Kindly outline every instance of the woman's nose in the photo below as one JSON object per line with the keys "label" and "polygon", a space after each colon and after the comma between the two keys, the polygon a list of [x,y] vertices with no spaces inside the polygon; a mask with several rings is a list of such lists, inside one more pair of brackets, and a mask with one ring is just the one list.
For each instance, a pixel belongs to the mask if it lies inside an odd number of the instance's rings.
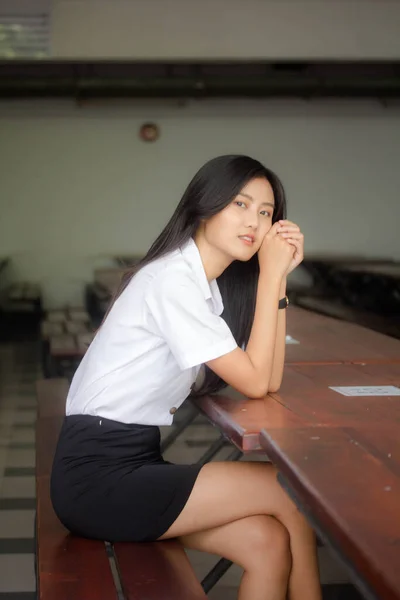
{"label": "woman's nose", "polygon": [[251,227],[255,229],[258,227],[258,214],[255,212],[248,210],[246,213],[244,223],[246,227]]}

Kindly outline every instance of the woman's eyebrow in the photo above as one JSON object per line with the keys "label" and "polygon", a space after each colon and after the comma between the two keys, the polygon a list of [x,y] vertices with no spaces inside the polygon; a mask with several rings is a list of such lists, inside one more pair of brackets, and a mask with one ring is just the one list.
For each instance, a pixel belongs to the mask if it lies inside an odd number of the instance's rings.
{"label": "woman's eyebrow", "polygon": [[[246,193],[240,192],[238,195],[245,197],[251,201],[254,202],[254,198],[250,195]],[[269,206],[274,209],[275,207],[273,203],[265,202],[260,205],[264,205]]]}

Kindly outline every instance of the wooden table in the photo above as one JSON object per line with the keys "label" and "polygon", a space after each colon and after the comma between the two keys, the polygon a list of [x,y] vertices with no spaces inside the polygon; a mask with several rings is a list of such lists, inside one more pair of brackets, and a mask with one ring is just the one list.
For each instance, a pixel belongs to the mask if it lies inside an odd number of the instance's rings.
{"label": "wooden table", "polygon": [[[366,598],[400,600],[400,397],[392,391],[391,395],[347,396],[330,388],[354,386],[360,387],[373,386],[393,386],[400,389],[400,364],[347,365],[314,365],[288,366],[280,392],[271,396],[287,413],[281,413],[281,428],[263,428],[259,442],[280,471],[281,483],[308,517],[322,540],[329,544],[351,571],[355,582]],[[302,426],[293,426],[293,418],[302,421]]]}
{"label": "wooden table", "polygon": [[399,315],[400,311],[400,262],[388,262],[379,264],[353,264],[343,265],[335,271],[335,276],[338,289],[352,306],[362,307],[380,314],[389,315]]}
{"label": "wooden table", "polygon": [[[220,429],[226,439],[244,452],[251,452],[260,450],[258,435],[261,429],[280,426],[281,422],[288,422],[288,418],[282,408],[290,408],[293,425],[300,425],[296,418],[318,425],[321,418],[325,424],[330,422],[332,409],[342,406],[343,415],[354,409],[353,419],[360,418],[360,400],[346,398],[330,390],[325,382],[326,377],[341,382],[334,385],[375,385],[376,380],[383,384],[400,385],[400,342],[372,331],[292,307],[288,313],[288,332],[301,343],[286,345],[286,363],[283,383],[280,392],[264,399],[249,399],[228,387],[222,394],[191,398],[193,404],[212,424]],[[363,400],[363,418],[381,419],[381,406],[370,398]],[[382,363],[385,355],[387,360],[399,361]],[[340,364],[340,356],[349,364]],[[400,399],[397,404],[400,415]],[[360,361],[370,361],[367,365]],[[321,406],[321,396],[325,401]],[[272,399],[279,400],[276,404]]]}
{"label": "wooden table", "polygon": [[227,439],[243,452],[265,451],[268,458],[278,466],[281,483],[307,516],[323,542],[331,547],[338,557],[348,568],[354,582],[366,598],[377,600],[400,600],[400,395],[347,397],[330,387],[357,386],[400,386],[400,363],[381,364],[369,364],[291,365],[286,367],[284,379],[280,392],[261,399],[247,399],[236,393],[236,398],[221,394],[192,399],[196,406]]}
{"label": "wooden table", "polygon": [[349,272],[381,277],[392,278],[398,280],[400,279],[400,263],[396,262],[389,262],[385,263],[381,263],[365,264],[362,263],[343,265],[340,270]]}
{"label": "wooden table", "polygon": [[348,568],[357,587],[366,598],[380,600],[400,600],[400,452],[399,429],[390,426],[379,428],[367,428],[306,427],[292,429],[290,422],[291,416],[286,428],[264,430],[261,435],[261,443],[269,457],[278,466],[280,482],[306,516],[324,543],[329,546],[340,561]]}
{"label": "wooden table", "polygon": [[287,310],[287,333],[300,344],[286,344],[286,364],[323,363],[345,363],[350,362],[354,363],[400,361],[400,340],[390,337],[352,323],[345,322],[296,307],[290,306]]}
{"label": "wooden table", "polygon": [[249,399],[232,390],[224,394],[209,395],[190,399],[196,408],[209,419],[212,425],[216,426],[231,443],[244,452],[256,451],[260,449],[258,436],[262,429],[269,429],[308,426],[338,426],[351,428],[387,426],[388,423],[399,428],[400,440],[400,396],[375,396],[355,397],[345,396],[329,388],[347,386],[400,386],[400,364],[394,363],[387,364],[347,365],[293,365],[285,367],[285,373],[280,392],[268,395],[265,399]]}
{"label": "wooden table", "polygon": [[291,416],[286,409],[269,397],[262,399],[248,399],[238,393],[237,397],[220,394],[190,399],[196,408],[210,420],[211,424],[219,428],[223,435],[228,440],[237,448],[246,453],[257,451],[261,449],[259,438],[260,432],[262,428],[274,429],[283,425],[288,426],[290,422],[293,427],[302,426],[302,420],[295,415]]}
{"label": "wooden table", "polygon": [[313,278],[316,285],[321,285],[327,290],[332,289],[335,285],[335,272],[348,265],[376,265],[390,263],[390,259],[379,257],[374,258],[357,255],[341,255],[329,253],[316,253],[305,255],[302,265],[310,274]]}
{"label": "wooden table", "polygon": [[400,363],[388,363],[387,364],[343,365],[292,365],[286,367],[283,382],[279,392],[271,395],[280,405],[309,424],[335,426],[356,426],[367,425],[377,427],[388,423],[395,424],[400,428],[400,396],[377,396],[355,397],[345,396],[331,389],[330,386],[400,386]]}

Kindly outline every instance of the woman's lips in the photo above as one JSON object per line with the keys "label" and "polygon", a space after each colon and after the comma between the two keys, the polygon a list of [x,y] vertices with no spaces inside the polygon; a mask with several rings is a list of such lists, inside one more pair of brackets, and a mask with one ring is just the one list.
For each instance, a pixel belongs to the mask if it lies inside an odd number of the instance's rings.
{"label": "woman's lips", "polygon": [[246,244],[246,245],[251,246],[254,244],[254,240],[252,238],[245,236],[239,236],[239,239]]}

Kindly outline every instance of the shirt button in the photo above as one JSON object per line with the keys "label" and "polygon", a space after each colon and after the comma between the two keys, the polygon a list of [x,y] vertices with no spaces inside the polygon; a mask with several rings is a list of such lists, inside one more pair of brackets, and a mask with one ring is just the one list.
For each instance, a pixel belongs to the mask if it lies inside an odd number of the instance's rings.
{"label": "shirt button", "polygon": [[177,408],[175,407],[173,407],[169,410],[170,414],[175,414],[177,410]]}

